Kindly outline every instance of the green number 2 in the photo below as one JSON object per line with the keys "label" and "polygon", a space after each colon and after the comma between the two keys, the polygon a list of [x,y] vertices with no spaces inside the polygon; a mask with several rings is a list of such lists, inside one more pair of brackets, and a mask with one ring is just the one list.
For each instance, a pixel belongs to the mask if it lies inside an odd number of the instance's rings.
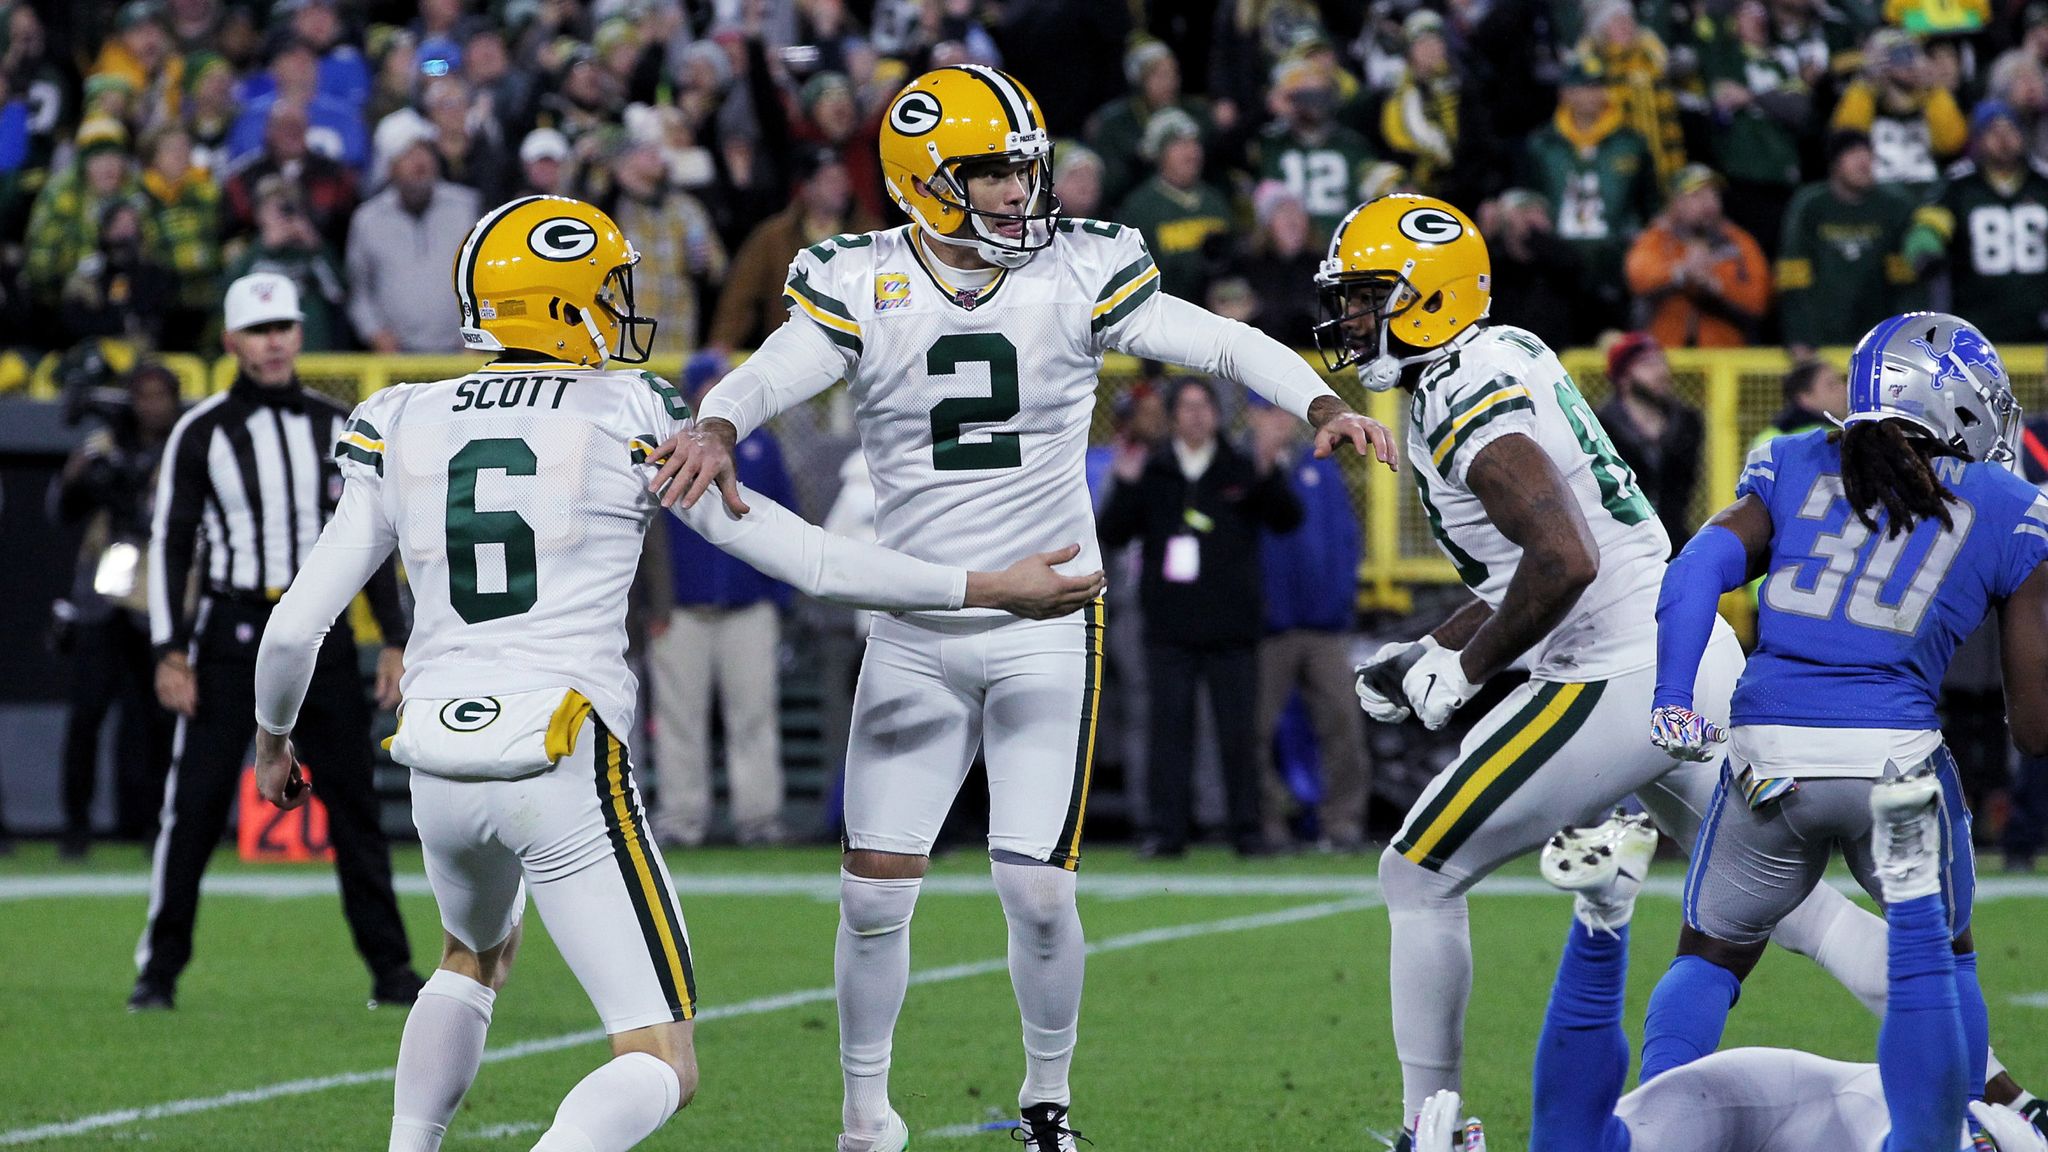
{"label": "green number 2", "polygon": [[930,410],[934,469],[944,471],[1008,469],[1022,466],[1020,436],[1015,432],[992,433],[986,442],[964,443],[960,437],[964,424],[1001,422],[1015,417],[1020,411],[1018,362],[1014,345],[1000,333],[949,334],[936,340],[926,354],[926,372],[931,378],[955,374],[962,366],[978,363],[987,366],[990,383],[990,395],[946,398]]}
{"label": "green number 2", "polygon": [[1592,470],[1602,496],[1603,507],[1620,523],[1632,526],[1652,519],[1654,512],[1629,466],[1621,459],[1596,415],[1587,404],[1568,374],[1556,383],[1558,400],[1583,450],[1594,458]]}
{"label": "green number 2", "polygon": [[[478,474],[487,470],[501,471],[508,476],[536,476],[538,458],[524,439],[490,438],[470,441],[450,459],[445,523],[451,605],[467,623],[476,624],[529,612],[537,602],[537,553],[535,531],[517,511],[478,511],[475,502]],[[503,591],[480,592],[478,550],[489,543],[502,546],[505,584]]]}

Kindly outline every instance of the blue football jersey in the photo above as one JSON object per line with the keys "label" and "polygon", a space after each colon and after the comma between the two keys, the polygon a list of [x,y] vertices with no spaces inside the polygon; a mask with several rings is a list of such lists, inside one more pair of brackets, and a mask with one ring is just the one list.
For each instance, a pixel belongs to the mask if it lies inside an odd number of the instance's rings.
{"label": "blue football jersey", "polygon": [[1874,533],[1852,511],[1842,491],[1839,448],[1820,430],[1770,440],[1750,456],[1736,494],[1756,496],[1768,506],[1774,525],[1768,569],[1759,596],[1758,645],[1734,690],[1732,723],[1910,729],[1936,729],[1939,687],[1956,646],[2048,556],[2048,497],[2000,465],[1939,458],[1936,473],[1953,494],[1953,529],[1925,520],[1910,532],[1888,539],[1881,508]]}

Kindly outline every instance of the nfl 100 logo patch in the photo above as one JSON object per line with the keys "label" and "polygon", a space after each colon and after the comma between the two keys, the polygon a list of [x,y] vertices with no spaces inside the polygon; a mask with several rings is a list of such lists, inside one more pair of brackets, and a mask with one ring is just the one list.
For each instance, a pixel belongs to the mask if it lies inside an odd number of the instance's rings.
{"label": "nfl 100 logo patch", "polygon": [[907,274],[885,273],[876,275],[874,290],[874,305],[876,312],[885,311],[905,306],[910,302],[911,282]]}

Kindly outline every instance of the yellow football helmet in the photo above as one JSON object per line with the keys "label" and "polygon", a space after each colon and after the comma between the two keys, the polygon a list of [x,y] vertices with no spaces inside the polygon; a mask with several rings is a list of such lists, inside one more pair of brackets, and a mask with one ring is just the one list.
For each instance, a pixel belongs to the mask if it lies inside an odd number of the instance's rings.
{"label": "yellow football helmet", "polygon": [[[879,150],[885,185],[894,200],[933,240],[973,248],[989,261],[1005,267],[1018,267],[1051,243],[1060,208],[1051,179],[1052,144],[1037,103],[1023,85],[1005,73],[982,65],[960,65],[931,70],[910,83],[892,102],[881,128]],[[1028,165],[1025,201],[1021,213],[993,212],[972,208],[961,168],[983,161]]]}
{"label": "yellow football helmet", "polygon": [[488,213],[474,226],[458,253],[452,273],[462,314],[461,336],[467,349],[481,351],[524,351],[589,367],[602,367],[609,358],[637,364],[647,361],[656,321],[635,313],[632,270],[641,257],[608,214],[587,203],[566,197],[534,195],[517,199]]}
{"label": "yellow football helmet", "polygon": [[[1396,385],[1403,367],[1431,358],[1487,315],[1491,294],[1490,258],[1483,238],[1467,215],[1440,199],[1409,193],[1392,193],[1355,208],[1335,230],[1327,256],[1315,276],[1324,317],[1313,332],[1329,371],[1358,364],[1361,382],[1376,392]],[[1394,355],[1393,343],[1411,352],[1406,357]]]}

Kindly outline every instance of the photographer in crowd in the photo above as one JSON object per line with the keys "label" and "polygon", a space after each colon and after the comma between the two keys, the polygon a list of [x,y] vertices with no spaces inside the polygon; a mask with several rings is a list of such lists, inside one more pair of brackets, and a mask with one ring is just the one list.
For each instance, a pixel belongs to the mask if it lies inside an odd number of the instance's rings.
{"label": "photographer in crowd", "polygon": [[93,838],[91,807],[97,787],[101,729],[110,711],[119,705],[114,782],[115,836],[142,840],[152,833],[170,757],[172,728],[169,714],[158,705],[149,684],[148,575],[143,559],[147,548],[155,473],[166,441],[180,413],[177,377],[160,364],[144,361],[119,386],[104,385],[111,374],[90,344],[74,358],[67,390],[67,417],[74,422],[92,415],[102,422],[70,456],[51,493],[52,518],[85,527],[72,592],[53,607],[61,646],[70,656],[69,708],[62,756],[65,827],[58,850],[65,859],[83,858]]}

